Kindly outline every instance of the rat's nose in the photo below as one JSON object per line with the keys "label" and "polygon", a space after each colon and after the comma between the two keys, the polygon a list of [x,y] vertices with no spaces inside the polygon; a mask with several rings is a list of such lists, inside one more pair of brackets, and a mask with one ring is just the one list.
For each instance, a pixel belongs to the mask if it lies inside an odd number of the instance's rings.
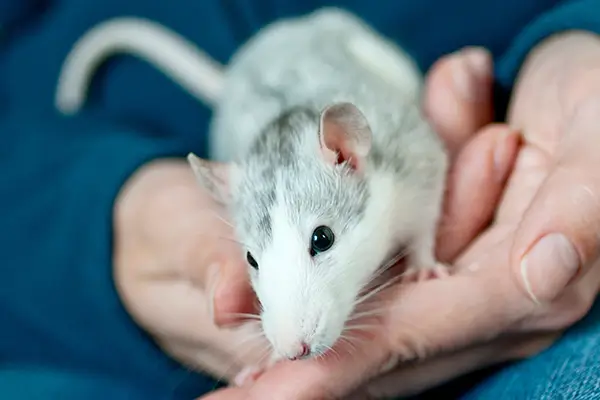
{"label": "rat's nose", "polygon": [[294,356],[292,356],[288,359],[292,360],[296,360],[300,359],[309,355],[311,351],[309,345],[303,342],[302,342],[299,347],[298,353]]}

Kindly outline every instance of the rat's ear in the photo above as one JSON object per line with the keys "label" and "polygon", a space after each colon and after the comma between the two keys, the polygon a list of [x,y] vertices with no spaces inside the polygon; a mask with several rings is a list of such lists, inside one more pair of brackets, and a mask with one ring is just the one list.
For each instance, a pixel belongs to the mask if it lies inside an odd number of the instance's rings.
{"label": "rat's ear", "polygon": [[199,184],[218,202],[225,205],[229,204],[231,199],[232,187],[235,181],[235,175],[237,172],[237,165],[231,164],[219,163],[201,159],[193,153],[189,153],[187,159]]}
{"label": "rat's ear", "polygon": [[319,135],[322,154],[327,162],[335,164],[340,164],[346,161],[354,170],[361,170],[364,164],[365,159],[371,149],[372,139],[372,131],[365,116],[354,104],[345,102],[330,105],[324,109],[321,114]]}

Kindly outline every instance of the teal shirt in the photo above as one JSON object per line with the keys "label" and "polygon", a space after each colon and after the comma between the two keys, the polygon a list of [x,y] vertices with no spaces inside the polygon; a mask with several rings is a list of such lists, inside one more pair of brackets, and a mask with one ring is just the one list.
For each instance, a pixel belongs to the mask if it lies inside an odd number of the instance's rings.
{"label": "teal shirt", "polygon": [[[0,299],[0,398],[4,400],[40,399],[189,400],[211,390],[215,383],[203,375],[192,373],[162,353],[126,313],[115,290],[111,270],[112,236],[111,217],[114,198],[127,178],[146,161],[165,156],[183,156],[191,150],[206,157],[206,133],[210,110],[149,64],[127,55],[112,58],[95,76],[87,106],[75,117],[60,116],[53,104],[58,75],[64,59],[76,40],[97,24],[117,16],[139,16],[158,22],[184,36],[224,64],[238,47],[264,25],[276,19],[309,12],[325,2],[277,0],[184,1],[118,0],[1,0],[0,5]],[[497,2],[476,0],[440,1],[389,0],[377,3],[350,0],[326,3],[347,7],[409,51],[424,72],[441,56],[467,45],[483,45],[491,50],[496,61],[497,98],[506,100],[522,61],[534,44],[554,33],[569,29],[600,30],[600,8],[595,0],[561,1],[538,0]],[[503,115],[505,102],[499,101],[498,115]]]}

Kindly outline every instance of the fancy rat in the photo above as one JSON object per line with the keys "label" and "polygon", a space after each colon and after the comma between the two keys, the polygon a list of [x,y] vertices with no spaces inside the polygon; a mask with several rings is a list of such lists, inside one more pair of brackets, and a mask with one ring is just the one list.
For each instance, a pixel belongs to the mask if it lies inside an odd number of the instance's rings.
{"label": "fancy rat", "polygon": [[216,106],[211,132],[214,158],[228,162],[226,167],[218,167],[191,154],[188,159],[201,185],[229,209],[237,237],[244,249],[252,285],[260,302],[263,329],[277,359],[297,359],[322,355],[335,344],[342,334],[360,293],[377,271],[403,247],[408,249],[408,274],[422,272],[437,276],[446,274],[446,267],[435,259],[434,248],[438,221],[441,213],[448,159],[444,145],[420,113],[419,100],[420,79],[410,67],[395,68],[405,76],[388,79],[389,71],[374,68],[382,61],[358,56],[357,46],[368,46],[373,56],[379,52],[401,64],[406,57],[349,14],[326,10],[302,17],[277,22],[264,29],[234,56],[225,74],[223,101]]}

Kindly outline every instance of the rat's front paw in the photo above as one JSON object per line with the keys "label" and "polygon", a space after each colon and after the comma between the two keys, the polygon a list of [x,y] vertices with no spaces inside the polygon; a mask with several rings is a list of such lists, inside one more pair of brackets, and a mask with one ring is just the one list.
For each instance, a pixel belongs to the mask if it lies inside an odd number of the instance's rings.
{"label": "rat's front paw", "polygon": [[423,266],[414,264],[414,265],[409,266],[402,276],[402,283],[411,283],[424,281],[432,279],[438,279],[445,278],[449,276],[449,266],[443,263],[439,262],[435,262],[428,265]]}

